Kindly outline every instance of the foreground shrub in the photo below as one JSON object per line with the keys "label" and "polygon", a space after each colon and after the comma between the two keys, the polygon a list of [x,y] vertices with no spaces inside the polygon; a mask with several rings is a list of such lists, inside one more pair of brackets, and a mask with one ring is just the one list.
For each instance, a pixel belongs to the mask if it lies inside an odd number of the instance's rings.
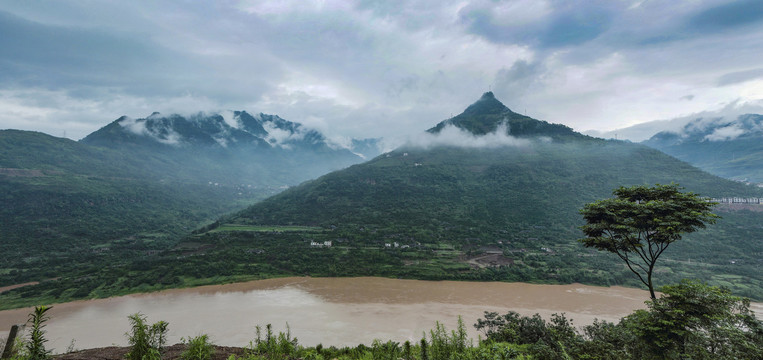
{"label": "foreground shrub", "polygon": [[52,307],[42,305],[44,306],[37,306],[29,316],[28,322],[31,326],[30,338],[26,345],[27,347],[27,355],[29,360],[42,360],[50,358],[50,351],[45,349],[44,344],[48,341],[45,337],[45,330],[44,332],[45,322],[50,318],[46,314]]}
{"label": "foreground shrub", "polygon": [[161,351],[166,341],[166,337],[168,332],[168,322],[160,321],[150,326],[146,324],[146,316],[137,312],[136,314],[128,316],[131,326],[131,333],[126,333],[130,347],[130,351],[126,354],[126,358],[130,360],[152,360],[161,358]]}
{"label": "foreground shrub", "polygon": [[647,302],[648,310],[638,310],[621,321],[642,343],[652,356],[667,359],[763,359],[763,322],[757,319],[749,308],[749,300],[732,295],[728,289],[711,286],[698,281],[684,280],[679,284],[662,287],[663,297]]}
{"label": "foreground shrub", "polygon": [[211,359],[214,353],[214,346],[209,340],[208,334],[203,334],[196,337],[185,339],[186,338],[181,339],[187,347],[185,351],[181,355],[181,359],[186,360],[207,360]]}

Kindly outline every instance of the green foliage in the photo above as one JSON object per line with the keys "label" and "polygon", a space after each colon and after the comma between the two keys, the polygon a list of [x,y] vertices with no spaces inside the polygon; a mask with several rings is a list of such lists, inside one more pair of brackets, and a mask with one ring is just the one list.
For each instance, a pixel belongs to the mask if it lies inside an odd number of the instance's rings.
{"label": "green foliage", "polygon": [[12,343],[11,355],[10,360],[25,360],[29,359],[29,354],[27,345],[28,341],[21,336],[17,336],[13,344]]}
{"label": "green foliage", "polygon": [[207,334],[203,334],[198,336],[186,339],[185,338],[181,339],[186,346],[186,350],[181,355],[181,359],[186,360],[207,360],[211,359],[214,353],[214,345],[211,343]]}
{"label": "green foliage", "polygon": [[165,344],[168,331],[168,323],[163,321],[157,322],[149,326],[146,322],[146,316],[140,313],[136,313],[128,316],[131,327],[131,332],[125,334],[128,338],[130,349],[126,355],[126,359],[133,360],[160,359],[162,349]]}
{"label": "green foliage", "polygon": [[28,360],[42,360],[50,358],[50,351],[45,349],[45,343],[48,341],[45,337],[45,324],[50,317],[46,314],[52,307],[43,305],[41,306],[36,306],[33,312],[29,314],[28,323],[31,327],[30,337],[26,345]]}
{"label": "green foliage", "polygon": [[266,356],[271,359],[281,359],[294,357],[300,349],[297,338],[292,338],[289,326],[286,324],[287,330],[274,335],[271,324],[267,324],[264,339],[262,336],[262,329],[258,324],[256,327],[256,340],[251,344],[247,350],[247,356]]}
{"label": "green foliage", "polygon": [[568,351],[577,348],[582,341],[582,337],[577,332],[569,319],[563,314],[553,314],[549,324],[537,314],[531,317],[522,316],[512,311],[504,315],[499,315],[495,312],[485,312],[485,319],[479,319],[474,326],[478,330],[483,332],[489,341],[513,343],[523,345],[530,345],[530,352],[537,358],[564,358],[569,356]]}
{"label": "green foliage", "polygon": [[668,359],[681,359],[685,358],[702,359],[763,359],[763,324],[749,308],[749,300],[731,295],[728,290],[710,286],[700,282],[687,280],[675,285],[662,287],[663,296],[647,303],[649,310],[639,310],[623,320],[627,327],[643,341],[655,356],[662,356]]}
{"label": "green foliage", "polygon": [[[468,339],[464,324],[462,318],[459,316],[457,328],[448,333],[443,324],[436,322],[435,328],[429,331],[429,340],[427,348],[428,358],[434,360],[444,360],[463,357],[466,353],[469,346]],[[422,338],[422,347],[424,342]]]}
{"label": "green foliage", "polygon": [[666,185],[658,185],[651,187],[644,186],[620,187],[613,192],[615,198],[601,200],[585,205],[581,212],[587,224],[580,228],[587,237],[579,240],[587,247],[591,247],[617,254],[648,289],[652,298],[655,299],[654,287],[652,277],[657,260],[672,243],[681,239],[682,234],[694,232],[705,227],[705,223],[715,223],[717,216],[710,211],[714,204],[692,193],[682,193],[676,184]]}
{"label": "green foliage", "polygon": [[549,323],[537,315],[526,317],[513,312],[502,315],[487,311],[484,318],[477,321],[475,327],[486,335],[488,340],[483,343],[502,342],[529,346],[524,353],[530,355],[534,359],[760,359],[763,354],[763,322],[757,319],[749,308],[749,300],[731,295],[728,290],[710,286],[700,282],[687,280],[675,285],[662,287],[663,294],[660,298],[647,302],[648,309],[636,311],[616,324],[600,321],[584,327],[582,334],[562,315],[553,315]]}

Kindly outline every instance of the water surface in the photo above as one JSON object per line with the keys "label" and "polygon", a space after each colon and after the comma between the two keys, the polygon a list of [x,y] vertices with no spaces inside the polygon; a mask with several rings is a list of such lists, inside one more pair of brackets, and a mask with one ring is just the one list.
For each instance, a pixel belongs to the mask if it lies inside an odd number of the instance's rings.
{"label": "water surface", "polygon": [[[487,311],[505,312],[511,310],[527,315],[538,313],[547,318],[553,313],[565,313],[578,326],[592,323],[595,318],[614,321],[638,308],[644,308],[644,301],[649,298],[648,291],[618,287],[596,287],[577,284],[565,285],[541,285],[518,283],[431,281],[365,278],[283,278],[167,291],[53,305],[47,328],[50,348],[63,352],[73,339],[75,348],[80,349],[127,344],[125,333],[129,330],[128,315],[138,312],[145,314],[151,323],[160,320],[169,322],[169,343],[178,343],[182,337],[209,334],[214,342],[219,345],[244,346],[255,338],[255,325],[273,324],[274,329],[284,331],[287,324],[302,345],[353,346],[362,343],[369,345],[375,339],[402,341],[417,341],[439,321],[451,329],[455,328],[459,314],[463,318],[471,336],[476,340],[477,334],[472,325]],[[25,322],[30,309],[0,310],[0,338],[4,338],[12,324]]]}

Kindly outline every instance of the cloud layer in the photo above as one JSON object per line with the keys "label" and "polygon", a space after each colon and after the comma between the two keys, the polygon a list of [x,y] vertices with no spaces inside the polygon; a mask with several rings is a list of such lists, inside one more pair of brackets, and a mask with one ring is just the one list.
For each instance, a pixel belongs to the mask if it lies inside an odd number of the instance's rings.
{"label": "cloud layer", "polygon": [[554,0],[416,0],[400,2],[312,0],[91,2],[64,0],[53,2],[3,2],[0,6],[0,119],[0,128],[20,128],[78,139],[124,114],[137,118],[156,111],[166,114],[233,109],[270,113],[318,129],[331,137],[400,137],[419,132],[460,111],[489,89],[512,110],[580,130],[613,130],[655,119],[667,119],[763,98],[763,72],[759,60],[763,55],[763,3],[756,0],[726,1],[644,1],[640,0],[571,2]]}

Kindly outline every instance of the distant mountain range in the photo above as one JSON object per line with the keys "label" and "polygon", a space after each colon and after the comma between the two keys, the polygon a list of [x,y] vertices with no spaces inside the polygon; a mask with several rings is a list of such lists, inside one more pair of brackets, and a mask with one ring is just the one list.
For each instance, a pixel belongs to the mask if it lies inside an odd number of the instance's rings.
{"label": "distant mountain range", "polygon": [[732,119],[727,119],[722,117],[710,118],[698,118],[689,122],[678,131],[664,131],[656,134],[642,143],[682,160],[690,163],[706,171],[726,178],[757,183],[763,183],[763,116],[755,114],[745,114]]}
{"label": "distant mountain range", "polygon": [[375,139],[354,140],[355,148],[346,148],[331,142],[321,133],[273,115],[261,114],[251,115],[243,110],[210,114],[200,113],[186,117],[176,114],[165,116],[155,113],[146,118],[134,119],[123,116],[81,140],[83,144],[131,151],[141,153],[143,158],[150,162],[146,166],[156,165],[162,167],[161,176],[178,178],[187,181],[212,181],[233,184],[280,185],[292,185],[380,154]]}

